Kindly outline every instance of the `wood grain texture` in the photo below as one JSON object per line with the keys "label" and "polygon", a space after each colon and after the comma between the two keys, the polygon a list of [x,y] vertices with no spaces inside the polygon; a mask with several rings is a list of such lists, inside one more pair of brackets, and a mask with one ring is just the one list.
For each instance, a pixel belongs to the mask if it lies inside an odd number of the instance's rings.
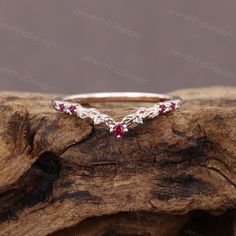
{"label": "wood grain texture", "polygon": [[[4,92],[0,93],[0,213],[0,235],[47,235],[65,228],[73,227],[67,230],[75,230],[83,235],[112,235],[105,232],[117,230],[113,235],[156,235],[147,232],[139,233],[131,230],[143,225],[144,232],[146,219],[134,219],[128,214],[140,212],[147,214],[162,214],[153,216],[152,220],[163,220],[163,229],[158,231],[157,235],[168,235],[167,229],[172,225],[174,229],[171,235],[177,235],[179,230],[191,217],[189,213],[201,210],[217,214],[236,208],[236,88],[225,88],[215,87],[208,88],[177,91],[172,93],[183,97],[184,103],[181,109],[146,122],[142,125],[130,130],[124,138],[118,140],[102,127],[94,128],[90,121],[81,119],[54,111],[51,105],[51,101],[56,95],[49,95],[26,93]],[[99,106],[104,110],[115,117],[120,117],[135,108],[133,104]],[[92,218],[97,219],[96,227],[101,229],[101,233],[95,233],[93,226],[87,227],[87,234],[83,225],[92,224],[87,220]]]}

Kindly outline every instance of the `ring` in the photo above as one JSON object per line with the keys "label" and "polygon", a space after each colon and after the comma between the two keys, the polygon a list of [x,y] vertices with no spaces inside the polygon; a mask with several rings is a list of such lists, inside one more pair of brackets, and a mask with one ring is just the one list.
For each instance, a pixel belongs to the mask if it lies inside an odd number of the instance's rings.
{"label": "ring", "polygon": [[[55,99],[53,102],[54,108],[58,111],[72,115],[72,114],[76,115],[80,118],[84,119],[88,118],[93,121],[94,125],[105,124],[114,135],[118,138],[122,137],[127,132],[129,127],[133,124],[142,124],[144,120],[149,119],[155,118],[160,114],[168,112],[180,107],[182,101],[181,97],[158,94],[150,93],[120,92],[120,93],[115,92],[110,93],[93,93],[73,95]],[[85,106],[85,104],[98,103],[107,103],[109,102],[126,102],[124,103],[131,102],[154,103],[150,106],[138,108],[135,112],[127,115],[120,121],[118,122],[108,115],[99,111],[98,109]]]}

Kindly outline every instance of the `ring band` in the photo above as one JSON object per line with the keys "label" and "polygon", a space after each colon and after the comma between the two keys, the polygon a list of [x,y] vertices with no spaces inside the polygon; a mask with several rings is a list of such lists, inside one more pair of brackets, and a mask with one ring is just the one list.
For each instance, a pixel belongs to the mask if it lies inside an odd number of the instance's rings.
{"label": "ring band", "polygon": [[[134,123],[142,124],[144,120],[157,117],[159,114],[168,112],[180,107],[182,100],[180,97],[160,94],[150,93],[119,92],[121,93],[113,92],[115,93],[93,93],[73,95],[55,99],[53,103],[54,107],[57,111],[63,112],[71,115],[74,114],[83,119],[89,118],[93,121],[94,125],[96,125],[104,123],[114,135],[118,138],[122,137],[128,130],[128,127]],[[134,102],[151,103],[155,104],[147,107],[141,107],[136,110],[136,112],[127,115],[119,122],[115,121],[113,118],[106,114],[101,112],[97,109],[83,106],[83,104],[100,103],[104,103],[107,102]]]}

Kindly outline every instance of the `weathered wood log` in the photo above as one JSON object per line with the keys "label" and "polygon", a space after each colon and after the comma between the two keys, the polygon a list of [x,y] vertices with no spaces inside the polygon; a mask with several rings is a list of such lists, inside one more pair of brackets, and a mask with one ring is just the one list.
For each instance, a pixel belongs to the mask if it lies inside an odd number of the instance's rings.
{"label": "weathered wood log", "polygon": [[[193,218],[190,213],[200,209],[216,215],[236,208],[236,88],[207,88],[177,91],[172,93],[183,97],[184,101],[182,108],[174,112],[163,115],[129,131],[123,139],[117,139],[102,127],[93,128],[90,121],[59,113],[53,110],[51,102],[55,95],[6,92],[0,93],[0,193],[0,235],[46,235],[58,231],[55,235],[69,235],[68,232],[78,232],[73,235],[149,235],[177,235],[185,224]],[[118,105],[99,106],[117,118],[134,109],[134,104]],[[131,214],[141,214],[141,218],[132,218]],[[153,213],[152,219],[144,218]],[[234,224],[230,224],[231,232]],[[93,225],[99,229],[98,233]]]}
{"label": "weathered wood log", "polygon": [[68,229],[64,229],[58,232],[51,234],[51,236],[79,235],[93,236],[96,235],[108,235],[112,236],[129,235],[137,235],[160,236],[169,236],[176,235],[187,222],[189,219],[189,215],[184,215],[179,217],[167,215],[163,215],[144,212],[137,212],[133,213],[119,213],[115,215],[104,216],[102,217],[91,218],[75,226]]}
{"label": "weathered wood log", "polygon": [[232,235],[235,236],[236,236],[236,211],[234,211],[233,220],[233,231]]}

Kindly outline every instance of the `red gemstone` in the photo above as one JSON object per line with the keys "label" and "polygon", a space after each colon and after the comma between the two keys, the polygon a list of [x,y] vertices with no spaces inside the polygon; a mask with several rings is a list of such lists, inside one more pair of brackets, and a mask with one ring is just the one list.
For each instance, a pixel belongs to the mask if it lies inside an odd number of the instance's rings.
{"label": "red gemstone", "polygon": [[172,102],[171,101],[170,107],[171,109],[175,109],[176,105],[176,103]]}
{"label": "red gemstone", "polygon": [[162,104],[159,106],[162,112],[164,112],[165,111],[167,107],[163,104]]}
{"label": "red gemstone", "polygon": [[113,134],[118,138],[123,136],[125,132],[125,129],[123,125],[121,124],[116,124],[113,128]]}
{"label": "red gemstone", "polygon": [[59,107],[60,111],[64,111],[65,110],[65,106],[62,102],[60,105],[59,103]]}
{"label": "red gemstone", "polygon": [[70,113],[73,113],[71,114],[75,113],[76,107],[77,106],[72,105],[67,109],[69,109]]}

